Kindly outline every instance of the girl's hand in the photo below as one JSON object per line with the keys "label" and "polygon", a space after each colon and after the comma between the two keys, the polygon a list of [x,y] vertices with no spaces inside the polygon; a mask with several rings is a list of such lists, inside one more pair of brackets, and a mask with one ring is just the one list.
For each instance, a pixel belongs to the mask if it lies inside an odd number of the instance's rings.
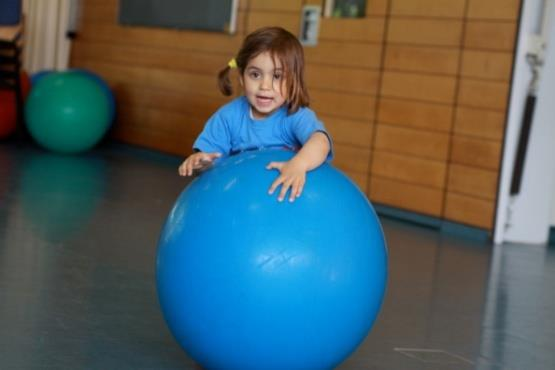
{"label": "girl's hand", "polygon": [[180,176],[191,176],[194,170],[203,169],[211,165],[215,159],[221,157],[221,153],[209,153],[199,152],[193,154],[186,159],[180,166],[178,170]]}
{"label": "girl's hand", "polygon": [[281,174],[272,184],[269,190],[270,196],[281,184],[281,189],[278,196],[278,201],[283,201],[288,190],[291,189],[289,197],[289,201],[292,202],[301,195],[306,179],[307,167],[300,161],[296,160],[294,158],[286,162],[272,162],[267,165],[265,169],[278,169]]}

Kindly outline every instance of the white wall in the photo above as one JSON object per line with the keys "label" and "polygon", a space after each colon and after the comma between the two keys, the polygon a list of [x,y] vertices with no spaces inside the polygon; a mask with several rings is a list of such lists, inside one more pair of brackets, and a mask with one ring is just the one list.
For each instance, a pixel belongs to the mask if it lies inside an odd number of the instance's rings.
{"label": "white wall", "polygon": [[527,93],[528,84],[532,76],[525,56],[530,48],[530,35],[538,32],[541,28],[543,15],[555,12],[554,0],[529,0],[525,0],[524,5],[516,53],[511,96],[503,156],[494,239],[495,243],[510,242],[530,243],[537,244],[546,242],[549,234],[549,228],[553,220],[552,206],[554,202],[555,176],[555,124],[555,66],[555,27],[554,16],[546,17],[547,21],[545,29],[547,44],[544,67],[542,69],[538,89],[536,105],[533,119],[520,194],[514,197],[510,196],[509,192],[524,103]]}
{"label": "white wall", "polygon": [[555,227],[555,189],[554,187],[552,196],[553,198],[551,208],[552,208],[551,217],[551,227]]}

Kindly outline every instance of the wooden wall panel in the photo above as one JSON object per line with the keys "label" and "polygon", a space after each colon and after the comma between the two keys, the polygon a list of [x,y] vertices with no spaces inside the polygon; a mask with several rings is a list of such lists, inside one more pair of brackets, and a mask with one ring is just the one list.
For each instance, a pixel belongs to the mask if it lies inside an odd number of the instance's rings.
{"label": "wooden wall panel", "polygon": [[449,146],[449,133],[452,126],[453,104],[457,90],[457,72],[460,56],[459,45],[462,32],[461,13],[465,2],[459,0],[448,3],[435,0],[412,1],[408,0],[391,1],[388,17],[388,27],[375,131],[371,168],[369,193],[375,201],[424,214],[441,217],[442,212]]}
{"label": "wooden wall panel", "polygon": [[177,93],[169,91],[157,90],[153,90],[147,87],[141,87],[129,85],[115,85],[114,90],[118,103],[131,106],[150,107],[165,110],[172,113],[178,113],[203,117],[206,119],[221,106],[227,101],[222,97],[212,97],[202,96],[192,93],[184,93],[186,92]]}
{"label": "wooden wall panel", "polygon": [[373,120],[375,112],[375,97],[363,95],[346,94],[341,92],[335,92],[320,90],[314,90],[311,94],[311,106],[320,114],[325,114],[338,117],[371,121]]}
{"label": "wooden wall panel", "polygon": [[315,47],[305,48],[305,55],[308,66],[312,63],[347,67],[354,67],[374,69],[378,69],[380,65],[381,61],[382,50],[381,45],[368,43],[369,44],[339,42],[335,41],[322,41]]}
{"label": "wooden wall panel", "polygon": [[518,16],[521,1],[517,0],[468,0],[468,17],[476,19],[501,20],[505,20],[516,21]]}
{"label": "wooden wall panel", "polygon": [[418,185],[381,178],[377,176],[372,176],[370,180],[370,189],[369,196],[372,201],[383,204],[436,217],[441,217],[442,213],[443,191],[438,189],[431,188],[427,186]]}
{"label": "wooden wall panel", "polygon": [[495,172],[457,164],[451,164],[449,174],[448,187],[451,192],[471,196],[482,199],[494,200],[496,196],[497,186],[497,175]]}
{"label": "wooden wall panel", "polygon": [[170,153],[178,153],[182,151],[184,146],[190,146],[194,143],[192,138],[184,136],[177,136],[172,133],[166,133],[149,129],[144,129],[140,127],[129,126],[122,126],[114,129],[112,136],[115,140],[120,140],[129,144],[150,148],[158,148],[160,143],[164,143],[163,151]]}
{"label": "wooden wall panel", "polygon": [[510,83],[515,35],[520,1],[510,0],[468,0],[462,46],[462,53],[457,95],[457,101],[451,143],[451,152],[444,210],[444,218],[488,229],[492,229],[496,199],[497,180],[500,167],[501,152]]}
{"label": "wooden wall panel", "polygon": [[478,199],[477,197],[461,195],[450,192],[447,193],[446,204],[444,213],[444,217],[450,220],[486,229],[491,229],[493,225],[493,221],[495,208],[495,203],[487,200]]}
{"label": "wooden wall panel", "polygon": [[348,68],[329,65],[311,64],[306,68],[305,75],[305,80],[309,90],[309,95],[312,89],[318,88],[336,91],[340,91],[355,94],[377,95],[379,79],[380,78],[379,71],[360,68]]}
{"label": "wooden wall panel", "polygon": [[445,46],[458,46],[460,42],[462,30],[462,23],[460,20],[442,19],[423,19],[417,18],[391,17],[389,21],[387,39],[387,43],[396,43],[422,45]]}
{"label": "wooden wall panel", "polygon": [[354,172],[363,174],[367,172],[369,166],[370,154],[370,150],[366,148],[354,147],[350,145],[344,145],[337,142],[334,147],[335,153],[334,164],[346,171]]}
{"label": "wooden wall panel", "polygon": [[387,15],[387,11],[390,0],[375,0],[371,1],[367,1],[366,10],[366,16],[385,16]]}
{"label": "wooden wall panel", "polygon": [[384,68],[388,70],[401,70],[415,72],[423,72],[433,74],[456,74],[459,61],[459,48],[453,48],[425,47],[419,47],[403,45],[392,45],[387,45],[384,64]]}
{"label": "wooden wall panel", "polygon": [[371,156],[370,149],[366,147],[355,147],[351,145],[345,145],[335,141],[334,146],[334,152],[335,156],[333,162],[334,166],[335,166],[344,172],[361,188],[363,192],[366,191],[368,184],[368,180],[367,173]]}
{"label": "wooden wall panel", "polygon": [[382,77],[382,95],[386,97],[393,97],[426,101],[431,102],[451,104],[454,100],[456,84],[456,78],[448,76],[438,76],[399,72],[389,72],[385,71]]}
{"label": "wooden wall panel", "polygon": [[97,42],[93,41],[87,43],[87,48],[77,48],[73,53],[73,62],[83,62],[98,61],[102,63],[118,66],[124,66],[128,65],[149,68],[159,68],[173,70],[182,70],[214,76],[220,69],[224,68],[228,61],[228,56],[223,54],[205,54],[185,50],[153,49],[146,49],[142,47],[134,45],[118,45],[104,41]]}
{"label": "wooden wall panel", "polygon": [[249,14],[247,25],[247,34],[257,29],[270,25],[274,25],[282,27],[294,34],[297,34],[300,26],[300,16],[299,12],[284,13],[251,11]]}
{"label": "wooden wall panel", "polygon": [[493,109],[502,111],[506,107],[509,90],[509,84],[505,82],[498,82],[482,80],[466,79],[461,79],[459,85],[459,104],[462,106],[468,106],[472,107]]}
{"label": "wooden wall panel", "polygon": [[456,110],[454,133],[463,136],[470,136],[494,140],[500,142],[503,138],[505,123],[505,113],[501,111],[497,111],[488,109],[474,108],[459,106]]}
{"label": "wooden wall panel", "polygon": [[412,0],[396,0],[391,2],[391,14],[395,16],[411,16],[430,17],[453,18],[460,18],[464,15],[465,0],[451,0],[447,1],[443,0],[420,0],[416,1]]}
{"label": "wooden wall panel", "polygon": [[[306,79],[311,97],[311,105],[334,138],[335,164],[349,175],[374,202],[491,230],[494,213],[497,182],[520,0],[374,0],[367,2],[366,17],[355,19],[322,18],[318,45],[306,48]],[[102,75],[114,90],[118,103],[118,120],[112,135],[119,140],[182,155],[190,153],[192,143],[208,117],[229,99],[220,94],[216,86],[216,74],[237,51],[247,33],[262,26],[279,25],[297,34],[299,30],[301,9],[304,4],[323,4],[322,0],[240,0],[236,35],[170,29],[120,26],[117,22],[118,0],[91,0],[85,2],[79,37],[74,42],[71,61],[73,66],[92,69]],[[232,79],[236,85],[237,76],[234,72]]]}
{"label": "wooden wall panel", "polygon": [[217,89],[217,85],[216,80],[213,75],[204,75],[190,72],[141,67],[132,67],[98,62],[90,60],[85,61],[75,60],[82,67],[97,71],[100,75],[104,76],[115,84],[125,84],[153,89],[155,91],[166,91],[194,93],[202,92],[202,95],[210,97],[220,97],[221,95]]}
{"label": "wooden wall panel", "polygon": [[368,177],[364,174],[358,172],[354,172],[343,170],[345,169],[340,168],[340,170],[344,173],[358,186],[360,190],[364,193],[365,191],[368,187]]}
{"label": "wooden wall panel", "polygon": [[373,126],[368,120],[354,120],[331,116],[323,114],[319,114],[319,118],[324,122],[327,129],[332,136],[335,143],[340,143],[357,147],[364,147],[369,148],[372,141],[373,133]]}
{"label": "wooden wall panel", "polygon": [[435,131],[447,132],[450,130],[453,111],[452,105],[437,104],[415,101],[385,98],[381,96],[379,102],[378,118],[379,122],[405,126],[420,129]]}
{"label": "wooden wall panel", "polygon": [[[193,138],[198,131],[202,128],[206,118],[192,114],[177,113],[169,112],[166,110],[144,107],[139,108],[135,105],[122,104],[121,109],[118,110],[118,118],[119,120],[118,131],[124,126],[129,127],[134,127],[151,130],[163,133],[172,134],[183,139],[187,137]],[[194,124],[184,126],[179,124],[185,120],[191,120]]]}
{"label": "wooden wall panel", "polygon": [[508,52],[495,52],[476,50],[465,50],[463,54],[462,61],[461,74],[463,77],[478,78],[486,80],[492,80],[509,81],[511,72],[513,55]]}
{"label": "wooden wall panel", "polygon": [[[430,210],[421,205],[403,206],[400,199],[409,198],[421,191],[406,184],[424,185],[419,174],[404,170],[400,164],[422,161],[434,161],[444,170],[437,172],[433,184],[445,195],[437,200],[441,217],[479,227],[491,228],[505,119],[519,2],[496,0],[424,0],[420,1],[396,0],[391,2],[386,22],[388,27],[377,113],[370,180],[370,193],[404,208],[430,214]],[[373,180],[374,176],[388,179],[391,189],[373,189],[384,184]],[[477,208],[473,210],[463,205],[463,200],[475,201]],[[391,194],[395,184],[409,194]],[[416,169],[430,176],[423,167],[414,165]]]}
{"label": "wooden wall panel", "polygon": [[[228,35],[205,32],[182,31],[170,29],[164,29],[122,26],[110,23],[90,22],[92,23],[83,22],[80,30],[78,42],[77,40],[73,46],[77,49],[82,42],[84,44],[89,41],[102,41],[118,45],[135,45],[140,46],[146,49],[153,48],[160,48],[172,50],[193,50],[197,52],[218,53],[225,53],[232,56],[240,46],[243,38],[239,33],[232,35]],[[239,13],[239,23],[243,20],[244,14]]]}
{"label": "wooden wall panel", "polygon": [[326,18],[322,18],[320,28],[319,39],[329,41],[362,42],[366,42],[381,43],[383,39],[385,21],[383,17],[370,17],[366,18],[346,18],[342,19]]}
{"label": "wooden wall panel", "polygon": [[369,193],[373,201],[432,216],[441,217],[449,139],[448,133],[451,127],[452,106],[456,90],[455,75],[459,58],[459,50],[455,48],[461,35],[462,23],[456,17],[461,10],[454,4],[449,5],[436,0],[424,0],[420,2],[399,0],[391,2],[388,17],[388,28],[374,140]]}
{"label": "wooden wall panel", "polygon": [[497,171],[499,167],[501,143],[495,141],[479,139],[457,135],[456,134],[453,138],[451,150],[451,160],[453,163],[462,164],[478,168],[490,169]]}
{"label": "wooden wall panel", "polygon": [[495,22],[480,20],[471,20],[466,23],[465,31],[464,46],[465,48],[481,50],[512,51],[514,47],[516,29],[517,27],[516,22]]}
{"label": "wooden wall panel", "polygon": [[448,156],[449,135],[445,133],[411,129],[381,124],[377,128],[374,149],[379,150],[404,154],[423,158],[436,160],[444,162]]}
{"label": "wooden wall panel", "polygon": [[443,187],[446,169],[445,162],[441,162],[422,159],[412,156],[400,155],[396,153],[390,153],[374,150],[372,165],[372,174],[383,178],[387,178],[391,180],[399,180],[400,182],[428,186],[439,189]]}
{"label": "wooden wall panel", "polygon": [[97,23],[105,23],[112,24],[117,22],[118,14],[118,1],[89,1],[83,3],[84,10],[81,16],[81,20],[88,23],[92,22]]}
{"label": "wooden wall panel", "polygon": [[258,11],[261,10],[273,12],[279,14],[286,12],[293,12],[297,14],[303,3],[303,0],[250,0],[244,2],[252,10]]}

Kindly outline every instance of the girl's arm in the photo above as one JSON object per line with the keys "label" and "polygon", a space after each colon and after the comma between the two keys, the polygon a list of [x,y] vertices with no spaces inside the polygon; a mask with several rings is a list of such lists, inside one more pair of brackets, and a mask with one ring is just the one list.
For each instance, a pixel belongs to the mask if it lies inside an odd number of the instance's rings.
{"label": "girl's arm", "polygon": [[312,134],[308,141],[304,144],[300,151],[290,160],[286,162],[272,162],[267,165],[266,169],[278,169],[281,173],[279,177],[274,181],[269,190],[269,194],[273,194],[276,189],[281,185],[281,189],[278,197],[278,201],[282,201],[285,197],[287,191],[291,188],[289,199],[292,202],[301,195],[306,179],[306,172],[314,169],[321,165],[326,159],[330,150],[330,143],[327,135],[319,131]]}
{"label": "girl's arm", "polygon": [[306,172],[310,171],[320,166],[327,158],[331,148],[328,136],[324,132],[317,131],[312,135],[297,154],[292,160],[297,160],[306,166]]}

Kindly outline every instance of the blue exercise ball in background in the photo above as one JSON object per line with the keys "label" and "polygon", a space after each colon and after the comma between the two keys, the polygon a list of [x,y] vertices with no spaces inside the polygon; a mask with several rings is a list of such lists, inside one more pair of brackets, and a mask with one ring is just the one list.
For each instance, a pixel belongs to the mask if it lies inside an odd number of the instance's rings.
{"label": "blue exercise ball in background", "polygon": [[30,77],[31,85],[31,86],[35,86],[42,78],[54,72],[56,72],[52,70],[44,70],[33,73]]}
{"label": "blue exercise ball in background", "polygon": [[94,81],[101,87],[109,102],[109,115],[110,125],[114,122],[116,111],[116,107],[115,98],[113,93],[110,87],[106,81],[100,76],[94,72],[87,69],[81,68],[70,69],[72,71],[80,73],[90,78]]}
{"label": "blue exercise ball in background", "polygon": [[31,90],[25,105],[25,118],[28,130],[35,141],[45,148],[55,152],[66,153],[75,153],[85,151],[91,148],[99,142],[106,132],[109,126],[109,101],[101,87],[89,77],[77,72],[55,72],[42,77]]}
{"label": "blue exercise ball in background", "polygon": [[156,272],[158,294],[164,316],[171,331],[184,350],[203,367],[211,369],[331,369],[348,357],[364,339],[377,317],[384,295],[387,276],[387,252],[381,226],[372,207],[364,195],[348,178],[327,163],[308,173],[303,194],[293,204],[287,201],[279,202],[266,192],[279,173],[264,169],[270,161],[288,161],[293,154],[287,151],[266,150],[257,152],[247,152],[224,159],[190,183],[178,198],[164,226],[158,246]]}

